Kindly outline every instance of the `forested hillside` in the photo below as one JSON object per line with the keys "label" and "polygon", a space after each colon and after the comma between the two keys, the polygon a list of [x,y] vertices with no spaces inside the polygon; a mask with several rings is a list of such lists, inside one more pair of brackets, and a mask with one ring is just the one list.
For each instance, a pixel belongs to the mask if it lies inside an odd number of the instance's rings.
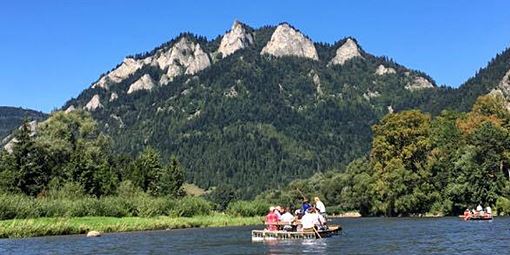
{"label": "forested hillside", "polygon": [[29,120],[39,120],[43,119],[47,117],[47,115],[41,112],[36,111],[32,110],[13,107],[0,106],[0,144],[3,139],[12,132],[14,128],[20,127],[23,122],[25,118]]}
{"label": "forested hillside", "polygon": [[186,170],[186,180],[206,189],[221,185],[233,187],[247,199],[268,188],[281,187],[292,180],[333,169],[341,169],[351,161],[369,152],[372,134],[371,126],[389,112],[417,108],[435,115],[445,108],[468,110],[478,95],[485,94],[497,85],[508,66],[508,52],[501,54],[485,69],[459,89],[436,87],[433,80],[424,73],[406,68],[386,57],[377,57],[365,52],[354,38],[345,38],[333,44],[313,42],[300,31],[286,23],[255,29],[236,21],[227,33],[212,40],[186,32],[149,52],[130,56],[109,72],[104,74],[76,98],[68,101],[62,109],[68,112],[78,109],[84,109],[90,112],[102,131],[113,139],[113,151],[133,157],[149,146],[161,151],[164,159],[174,154]]}

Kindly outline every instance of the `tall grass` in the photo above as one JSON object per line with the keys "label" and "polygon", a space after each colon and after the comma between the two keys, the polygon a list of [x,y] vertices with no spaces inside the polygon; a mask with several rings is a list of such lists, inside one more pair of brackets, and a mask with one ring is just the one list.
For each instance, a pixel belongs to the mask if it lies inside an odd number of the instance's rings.
{"label": "tall grass", "polygon": [[209,202],[202,198],[196,197],[186,197],[180,200],[160,197],[152,197],[144,193],[141,193],[131,197],[120,196],[96,198],[88,197],[84,197],[72,199],[59,197],[33,198],[22,195],[6,194],[0,194],[0,220],[37,218],[42,217],[81,217],[92,216],[115,217],[136,217],[177,216],[190,217],[198,215],[205,215],[210,214],[212,210],[212,206]]}
{"label": "tall grass", "polygon": [[230,217],[223,214],[215,213],[207,216],[181,217],[173,217],[163,216],[150,218],[130,217],[119,218],[109,217],[93,217],[71,218],[49,218],[27,219],[19,219],[0,221],[0,238],[19,238],[37,236],[75,234],[84,234],[91,230],[102,232],[124,232],[133,231],[156,230],[175,229],[179,228],[202,227],[239,226],[260,224],[261,219],[258,217],[245,218],[235,217]]}

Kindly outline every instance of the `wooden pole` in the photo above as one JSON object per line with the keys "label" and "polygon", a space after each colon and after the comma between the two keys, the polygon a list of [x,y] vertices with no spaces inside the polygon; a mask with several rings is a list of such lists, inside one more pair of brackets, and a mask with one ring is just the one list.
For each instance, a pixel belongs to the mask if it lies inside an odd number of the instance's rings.
{"label": "wooden pole", "polygon": [[322,239],[321,235],[319,234],[315,227],[313,227],[314,231],[319,238],[320,239]]}

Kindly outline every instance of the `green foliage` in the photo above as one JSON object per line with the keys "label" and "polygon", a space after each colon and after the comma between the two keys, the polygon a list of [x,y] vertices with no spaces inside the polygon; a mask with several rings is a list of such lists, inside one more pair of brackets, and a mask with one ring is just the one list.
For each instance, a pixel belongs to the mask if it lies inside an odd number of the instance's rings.
{"label": "green foliage", "polygon": [[213,208],[211,203],[203,198],[199,197],[185,197],[177,202],[173,212],[176,216],[183,217],[191,217],[197,215],[206,215],[211,213]]}
{"label": "green foliage", "polygon": [[262,200],[255,200],[251,201],[235,201],[228,204],[227,211],[226,209],[227,214],[234,216],[248,217],[259,216],[264,216],[268,211],[270,205],[266,202]]}
{"label": "green foliage", "polygon": [[280,201],[287,200],[298,186],[308,196],[315,193],[324,198],[325,203],[340,211],[357,210],[363,215],[384,215],[391,216],[419,215],[429,213],[438,215],[451,214],[456,215],[479,204],[496,206],[501,213],[507,213],[507,200],[510,184],[510,143],[509,116],[505,109],[504,101],[496,96],[482,96],[475,104],[472,111],[465,114],[445,111],[435,118],[417,111],[406,111],[388,115],[373,127],[374,135],[372,150],[368,159],[363,158],[353,161],[343,172],[329,173],[323,176],[317,175],[307,180],[296,180],[280,191],[267,192],[265,197]]}
{"label": "green foliage", "polygon": [[76,217],[97,216],[120,217],[146,217],[167,216],[190,217],[210,214],[213,210],[211,203],[202,198],[196,197],[186,197],[177,200],[165,197],[154,197],[144,193],[138,193],[134,196],[129,197],[113,196],[106,196],[99,198],[95,198],[90,196],[74,197],[57,196],[42,198],[35,198],[24,195],[8,194],[0,194],[0,220],[11,219],[19,219],[45,217]]}
{"label": "green foliage", "polygon": [[496,206],[495,208],[498,215],[510,215],[510,199],[509,199],[505,197],[499,197],[496,202]]}
{"label": "green foliage", "polygon": [[221,185],[219,186],[214,188],[210,193],[206,195],[206,198],[214,204],[216,205],[216,209],[220,211],[222,211],[226,210],[228,205],[233,201],[238,199],[239,195],[233,186],[229,185]]}

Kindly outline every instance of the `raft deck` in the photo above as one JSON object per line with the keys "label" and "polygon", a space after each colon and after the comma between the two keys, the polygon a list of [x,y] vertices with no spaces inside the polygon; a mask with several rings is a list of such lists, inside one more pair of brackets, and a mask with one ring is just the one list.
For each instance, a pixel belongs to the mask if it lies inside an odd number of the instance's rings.
{"label": "raft deck", "polygon": [[285,231],[279,231],[257,230],[252,230],[252,240],[255,241],[271,240],[284,239],[313,239],[329,237],[337,234],[341,229],[341,225],[332,225],[326,230],[320,230],[316,232],[307,232],[289,231],[291,232]]}

